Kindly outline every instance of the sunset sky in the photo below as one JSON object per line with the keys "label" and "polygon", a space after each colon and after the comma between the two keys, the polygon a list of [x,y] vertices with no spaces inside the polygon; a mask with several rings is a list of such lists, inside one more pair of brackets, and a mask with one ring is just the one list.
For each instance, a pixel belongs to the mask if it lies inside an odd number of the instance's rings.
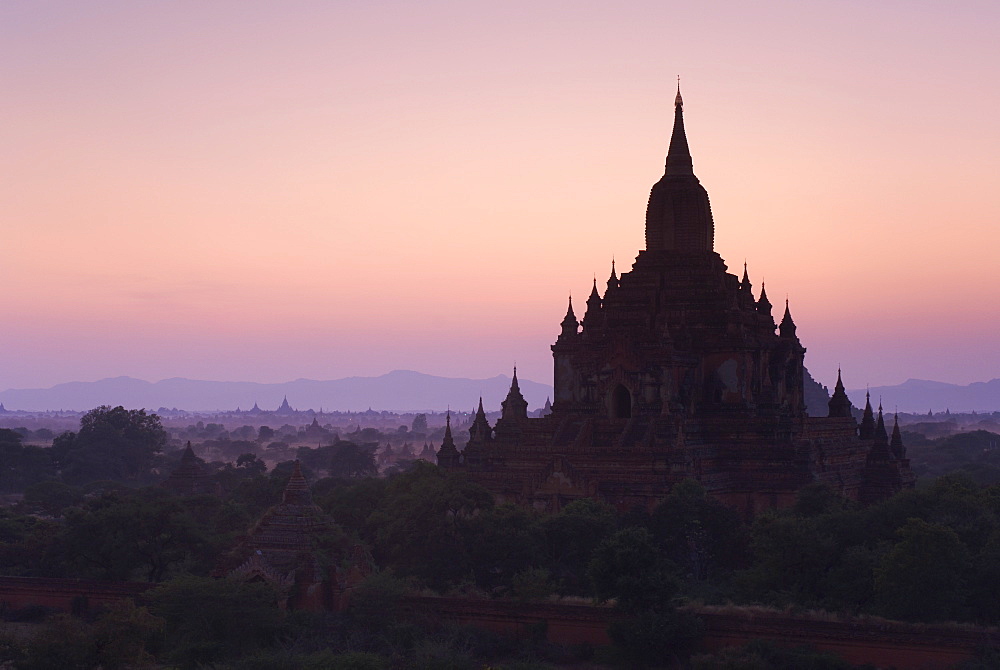
{"label": "sunset sky", "polygon": [[662,175],[678,73],[695,171],[712,198],[717,250],[736,274],[746,259],[756,294],[763,279],[776,306],[787,294],[813,376],[832,386],[840,364],[848,387],[899,383],[911,377],[965,384],[1000,377],[998,254],[1000,244],[1000,3],[907,1],[669,2],[412,1],[128,2],[13,1],[0,4],[0,305],[0,389],[127,375],[154,381],[167,377],[264,382],[380,374],[400,367],[444,376],[491,377],[518,365],[519,376],[551,384],[551,352],[570,292],[582,306],[595,273],[602,292],[613,256],[624,271],[642,246],[648,188]]}

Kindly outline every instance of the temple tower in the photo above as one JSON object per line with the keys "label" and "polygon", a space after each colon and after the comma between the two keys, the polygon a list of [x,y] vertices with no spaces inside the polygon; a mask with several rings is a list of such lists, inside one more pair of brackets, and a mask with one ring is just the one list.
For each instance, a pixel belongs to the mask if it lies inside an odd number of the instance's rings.
{"label": "temple tower", "polygon": [[678,84],[675,100],[674,124],[663,177],[652,187],[647,207],[646,220],[646,250],[688,251],[712,251],[714,247],[714,224],[707,192],[693,173],[693,165],[684,127],[683,101]]}

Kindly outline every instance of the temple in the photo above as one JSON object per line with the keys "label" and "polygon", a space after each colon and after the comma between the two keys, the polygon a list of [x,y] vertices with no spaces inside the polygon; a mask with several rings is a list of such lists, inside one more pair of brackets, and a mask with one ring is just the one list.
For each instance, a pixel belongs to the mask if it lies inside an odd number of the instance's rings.
{"label": "temple", "polygon": [[554,398],[549,415],[530,419],[515,373],[496,426],[490,426],[480,402],[465,450],[458,452],[449,428],[437,459],[440,466],[462,471],[502,499],[553,512],[579,497],[600,498],[622,509],[654,506],[681,480],[694,477],[711,494],[748,514],[791,504],[800,488],[814,481],[825,482],[846,497],[866,502],[882,499],[915,483],[897,430],[889,444],[880,410],[877,429],[859,428],[839,377],[826,417],[807,416],[803,386],[805,349],[799,340],[788,300],[777,325],[763,284],[756,298],[746,265],[741,278],[728,272],[725,261],[714,250],[715,226],[707,192],[695,175],[684,126],[683,101],[678,87],[672,133],[663,176],[652,186],[645,221],[646,249],[640,251],[630,271],[617,274],[614,264],[602,296],[595,281],[579,320],[571,299],[554,345]]}
{"label": "temple", "polygon": [[226,575],[249,581],[258,580],[274,584],[286,599],[280,603],[285,607],[318,611],[334,608],[338,582],[334,557],[328,556],[334,524],[312,500],[307,482],[302,474],[299,462],[295,461],[293,472],[283,493],[282,502],[271,507],[257,522],[233,553],[225,557],[216,570],[216,576]]}
{"label": "temple", "polygon": [[206,465],[203,459],[199,458],[194,452],[190,441],[188,441],[177,467],[161,485],[165,488],[179,495],[189,496],[203,494],[221,495],[221,487]]}

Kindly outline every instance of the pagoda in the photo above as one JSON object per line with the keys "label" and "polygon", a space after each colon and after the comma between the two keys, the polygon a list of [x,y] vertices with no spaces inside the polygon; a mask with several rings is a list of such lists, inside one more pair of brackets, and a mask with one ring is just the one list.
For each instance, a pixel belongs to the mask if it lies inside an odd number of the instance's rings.
{"label": "pagoda", "polygon": [[210,494],[217,495],[221,494],[221,487],[207,467],[204,460],[198,457],[194,452],[190,441],[188,441],[183,452],[178,466],[161,485],[165,488],[177,494],[185,496],[204,494]]}
{"label": "pagoda", "polygon": [[240,544],[235,553],[241,562],[233,568],[222,567],[219,572],[238,579],[267,581],[278,587],[286,597],[285,605],[290,608],[320,611],[333,608],[337,590],[337,571],[330,559],[338,548],[330,545],[336,535],[335,523],[312,500],[308,484],[301,471],[299,461],[295,461],[293,472],[284,490],[281,503],[273,506],[260,518]]}
{"label": "pagoda", "polygon": [[883,498],[915,483],[902,446],[882,446],[880,436],[860,434],[839,378],[828,417],[807,416],[803,385],[805,348],[799,340],[788,300],[777,324],[763,284],[757,297],[745,265],[742,278],[731,273],[714,247],[715,227],[707,191],[695,175],[684,124],[683,103],[679,88],[675,99],[674,122],[663,176],[652,186],[645,218],[645,249],[639,251],[630,271],[618,273],[613,265],[602,296],[595,280],[580,320],[570,301],[554,345],[554,400],[549,414],[530,418],[515,373],[499,419],[491,427],[480,402],[465,450],[458,454],[449,432],[438,455],[440,466],[462,471],[502,499],[553,512],[582,496],[602,499],[622,509],[654,506],[683,478],[697,479],[709,493],[750,516],[765,509],[790,505],[803,485],[823,481],[846,497],[867,502]]}

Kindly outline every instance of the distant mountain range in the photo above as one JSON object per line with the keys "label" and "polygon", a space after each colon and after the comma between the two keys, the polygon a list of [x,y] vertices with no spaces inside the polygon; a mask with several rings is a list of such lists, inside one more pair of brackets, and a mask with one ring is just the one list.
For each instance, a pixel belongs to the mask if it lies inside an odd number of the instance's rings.
{"label": "distant mountain range", "polygon": [[[913,413],[942,412],[949,410],[953,412],[985,412],[1000,411],[1000,378],[985,382],[977,382],[962,386],[929,380],[909,379],[900,385],[871,387],[870,391],[873,407],[877,407],[880,400],[885,410],[891,412],[896,410]],[[864,408],[866,389],[847,390],[849,397],[854,405]]]}
{"label": "distant mountain range", "polygon": [[[153,383],[129,377],[110,378],[92,382],[70,382],[43,389],[11,389],[0,392],[0,402],[7,410],[88,410],[100,405],[122,405],[129,408],[157,409],[162,407],[198,411],[249,409],[256,403],[263,410],[275,410],[286,396],[292,408],[338,411],[388,410],[401,411],[439,411],[449,407],[462,411],[474,408],[481,394],[487,411],[498,410],[509,389],[511,378],[502,374],[488,379],[446,378],[412,371],[399,370],[375,377],[352,377],[325,381],[302,379],[281,383],[223,382],[172,378]],[[1000,412],[1000,378],[963,386],[933,381],[910,379],[900,385],[870,387],[874,407],[881,400],[885,410],[918,413],[952,411]],[[519,386],[532,409],[540,408],[553,395],[551,386],[519,378]],[[865,388],[847,391],[854,405],[864,407]]]}
{"label": "distant mountain range", "polygon": [[[354,377],[325,381],[303,379],[282,383],[224,382],[172,378],[153,383],[129,377],[119,377],[90,382],[70,382],[43,389],[11,389],[0,392],[0,403],[8,410],[88,410],[101,405],[124,406],[128,408],[174,408],[192,411],[249,410],[256,402],[262,410],[275,410],[286,396],[292,408],[337,411],[389,410],[400,411],[444,410],[448,407],[461,411],[475,409],[481,395],[487,411],[498,410],[510,387],[511,377],[501,375],[487,379],[445,378],[402,369],[375,377]],[[552,395],[552,386],[519,378],[519,386],[531,409],[540,408]]]}

